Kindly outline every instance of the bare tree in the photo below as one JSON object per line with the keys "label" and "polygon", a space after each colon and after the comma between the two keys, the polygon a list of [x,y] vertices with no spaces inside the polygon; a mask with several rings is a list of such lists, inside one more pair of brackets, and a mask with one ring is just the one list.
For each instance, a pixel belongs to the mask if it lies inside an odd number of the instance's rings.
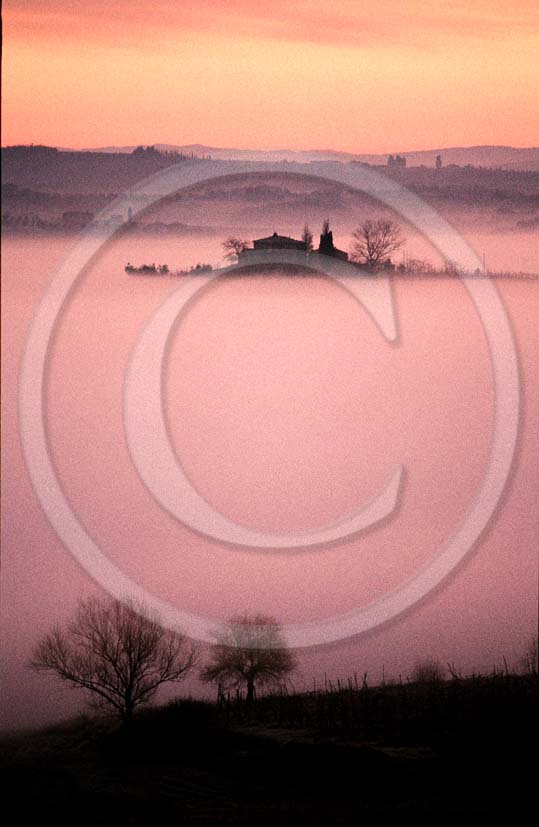
{"label": "bare tree", "polygon": [[398,224],[391,220],[380,219],[375,221],[367,220],[352,233],[354,240],[350,254],[352,260],[370,267],[375,268],[383,263],[394,252],[404,245],[404,239],[401,234],[401,230]]}
{"label": "bare tree", "polygon": [[308,252],[312,251],[313,247],[313,235],[310,229],[308,224],[306,223],[304,227],[301,239],[305,244],[306,250]]}
{"label": "bare tree", "polygon": [[433,265],[427,260],[415,258],[408,258],[403,268],[406,273],[415,274],[429,274],[434,272]]}
{"label": "bare tree", "polygon": [[114,600],[90,598],[80,601],[76,616],[65,632],[56,627],[38,642],[29,666],[37,670],[53,672],[63,680],[90,692],[95,706],[113,713],[127,724],[139,706],[150,703],[163,683],[181,681],[197,663],[197,650],[184,635],[163,629],[158,620],[146,615],[143,607]]}
{"label": "bare tree", "polygon": [[280,626],[275,619],[261,615],[233,617],[216,636],[216,642],[212,650],[210,663],[201,671],[201,679],[206,682],[214,682],[226,689],[246,687],[246,702],[250,704],[254,699],[256,686],[277,684],[296,667],[296,662],[283,637]]}
{"label": "bare tree", "polygon": [[232,259],[240,254],[240,253],[249,248],[249,243],[247,240],[243,240],[237,237],[230,236],[221,244],[226,254],[226,258]]}

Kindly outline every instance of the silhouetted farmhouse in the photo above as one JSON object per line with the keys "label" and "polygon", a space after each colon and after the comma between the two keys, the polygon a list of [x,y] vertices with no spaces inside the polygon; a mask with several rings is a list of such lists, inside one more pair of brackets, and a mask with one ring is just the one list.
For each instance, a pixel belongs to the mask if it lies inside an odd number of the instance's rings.
{"label": "silhouetted farmhouse", "polygon": [[[307,255],[308,253],[307,246],[305,241],[282,235],[275,232],[270,236],[253,240],[251,248],[243,249],[238,255],[238,261],[243,262],[248,261],[251,254],[256,251],[290,250],[303,252]],[[320,241],[318,249],[311,252],[310,255],[320,254],[337,258],[344,260],[348,260],[348,254],[334,246],[332,231],[325,227],[320,236]]]}
{"label": "silhouetted farmhouse", "polygon": [[253,250],[267,250],[284,249],[301,250],[306,251],[306,245],[304,241],[294,239],[290,237],[280,235],[275,232],[271,236],[264,238],[253,240]]}

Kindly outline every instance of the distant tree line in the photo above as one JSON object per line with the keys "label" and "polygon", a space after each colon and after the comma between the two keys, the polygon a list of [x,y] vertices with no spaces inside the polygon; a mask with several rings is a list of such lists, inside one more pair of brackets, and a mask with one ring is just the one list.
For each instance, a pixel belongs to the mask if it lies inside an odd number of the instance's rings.
{"label": "distant tree line", "polygon": [[155,145],[149,145],[147,146],[139,145],[132,151],[131,155],[138,158],[165,158],[173,161],[178,160],[194,159],[205,160],[210,159],[209,155],[200,156],[193,152],[189,153],[184,153],[178,150],[168,150],[161,148],[158,149]]}

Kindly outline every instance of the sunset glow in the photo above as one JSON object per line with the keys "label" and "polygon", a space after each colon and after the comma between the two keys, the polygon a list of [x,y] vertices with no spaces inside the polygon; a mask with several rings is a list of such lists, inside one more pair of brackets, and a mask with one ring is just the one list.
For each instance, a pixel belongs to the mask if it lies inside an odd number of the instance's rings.
{"label": "sunset glow", "polygon": [[286,3],[279,0],[264,7],[249,0],[187,2],[122,0],[112,6],[104,0],[35,0],[8,0],[4,4],[4,34],[3,145],[34,142],[76,148],[145,143],[162,143],[271,148],[329,148],[359,152],[380,152],[461,145],[486,144],[536,145],[539,120],[537,54],[539,42],[539,8],[535,0],[451,2],[342,2],[329,13],[326,4],[315,0]]}

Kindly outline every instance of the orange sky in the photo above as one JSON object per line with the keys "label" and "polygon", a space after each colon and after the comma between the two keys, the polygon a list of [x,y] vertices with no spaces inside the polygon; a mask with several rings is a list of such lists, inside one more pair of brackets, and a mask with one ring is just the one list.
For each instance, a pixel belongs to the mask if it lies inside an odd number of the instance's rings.
{"label": "orange sky", "polygon": [[375,152],[477,144],[539,145],[539,3],[535,0],[470,0],[466,2],[446,0],[341,0],[334,4],[317,0],[274,0],[265,4],[249,0],[62,0],[4,0],[3,125],[2,144],[32,143],[78,147],[148,143],[203,143],[214,146],[320,148]]}

